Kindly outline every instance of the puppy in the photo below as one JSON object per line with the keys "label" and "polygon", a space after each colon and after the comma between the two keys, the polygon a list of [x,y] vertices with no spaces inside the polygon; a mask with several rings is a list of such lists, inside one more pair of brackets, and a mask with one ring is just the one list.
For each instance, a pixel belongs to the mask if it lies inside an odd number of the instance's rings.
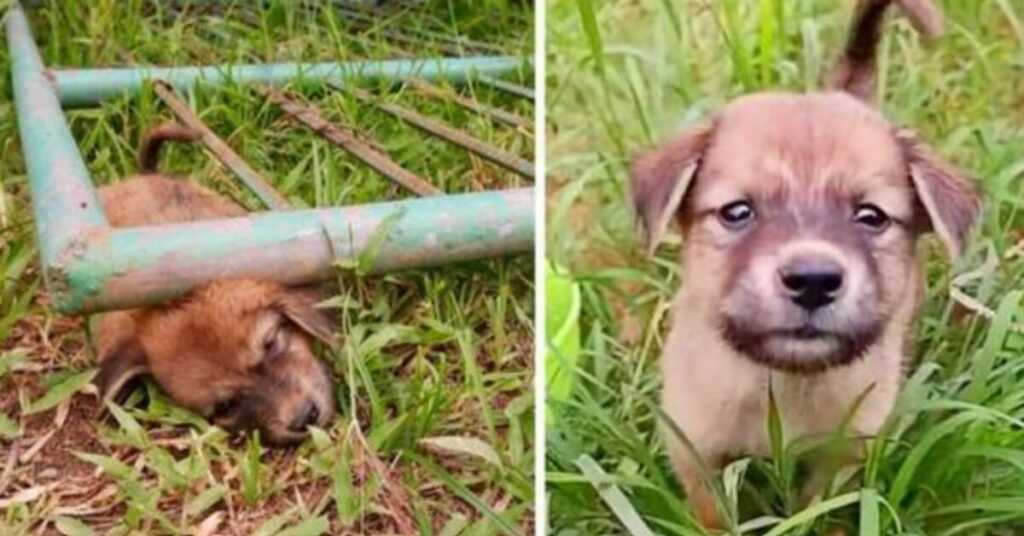
{"label": "puppy", "polygon": [[[938,33],[942,17],[927,0],[864,0],[858,5],[846,50],[827,91],[809,94],[763,93],[737,98],[706,123],[689,130],[635,160],[631,171],[634,202],[653,249],[673,219],[683,231],[682,277],[661,362],[664,381],[662,403],[665,413],[684,433],[707,468],[719,469],[735,455],[770,455],[767,421],[770,387],[779,406],[787,438],[834,433],[852,411],[851,432],[865,437],[876,433],[889,414],[900,389],[905,355],[924,286],[914,246],[921,235],[934,230],[952,256],[959,254],[981,207],[973,182],[939,158],[910,131],[892,125],[870,105],[877,43],[885,9],[896,2],[923,33]],[[697,462],[667,425],[664,433],[670,457],[701,523],[713,528],[723,524]]]}
{"label": "puppy", "polygon": [[[225,279],[202,285],[182,297],[159,306],[99,314],[93,336],[100,366],[96,381],[104,400],[121,396],[129,384],[144,375],[151,375],[174,401],[211,419],[215,424],[232,431],[258,429],[269,444],[284,445],[301,441],[310,425],[323,426],[330,422],[335,412],[331,375],[310,349],[314,338],[330,344],[332,336],[331,322],[313,307],[319,298],[312,292],[285,288],[273,282],[248,279]],[[193,130],[171,123],[153,129],[144,138],[139,155],[141,174],[100,189],[100,197],[110,224],[116,227],[155,225],[246,215],[246,211],[237,204],[183,178],[171,178],[156,172],[159,150],[165,140],[193,141],[199,134]]]}

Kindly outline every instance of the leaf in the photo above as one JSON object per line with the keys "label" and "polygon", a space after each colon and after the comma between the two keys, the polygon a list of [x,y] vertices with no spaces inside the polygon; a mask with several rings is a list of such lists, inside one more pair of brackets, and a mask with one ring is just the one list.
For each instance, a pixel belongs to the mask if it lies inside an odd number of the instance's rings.
{"label": "leaf", "polygon": [[469,525],[469,518],[460,513],[455,513],[443,526],[437,536],[457,536],[463,533],[463,530]]}
{"label": "leaf", "polygon": [[312,442],[313,445],[317,451],[322,451],[332,447],[333,442],[328,434],[322,429],[318,427],[310,427],[309,429]]}
{"label": "leaf", "polygon": [[14,505],[29,503],[34,501],[47,492],[48,488],[45,486],[38,486],[22,489],[8,498],[4,499],[0,499],[0,510],[5,510]]}
{"label": "leaf", "polygon": [[0,413],[0,437],[7,439],[13,439],[20,436],[22,432],[21,431],[18,423],[9,418],[7,415]]}
{"label": "leaf", "polygon": [[253,534],[253,536],[271,536],[276,535],[279,531],[288,521],[292,516],[292,510],[271,518],[262,524]]}
{"label": "leaf", "polygon": [[725,467],[722,478],[725,494],[729,501],[728,505],[732,512],[734,518],[739,518],[738,508],[741,484],[743,483],[744,477],[751,461],[751,458],[743,458],[732,463]]}
{"label": "leaf", "polygon": [[323,516],[314,518],[310,518],[292,527],[277,533],[275,536],[318,536],[327,532],[330,527],[327,518]]}
{"label": "leaf", "polygon": [[430,460],[415,453],[407,453],[408,457],[426,469],[445,484],[455,495],[474,507],[485,517],[493,521],[497,529],[506,534],[515,535],[523,534],[514,525],[493,509],[490,505],[475,494],[464,484],[455,478],[443,468],[436,465]]}
{"label": "leaf", "polygon": [[603,45],[593,3],[589,0],[577,0],[576,4],[578,8],[583,29],[588,41],[591,54],[595,62],[595,66],[598,73],[603,73],[604,67],[604,60]]}
{"label": "leaf", "polygon": [[683,36],[679,13],[674,3],[670,0],[662,0],[663,7],[667,13],[667,16],[675,34],[676,40],[681,40]]}
{"label": "leaf", "polygon": [[1018,309],[1024,296],[1024,291],[1013,291],[1006,294],[1000,302],[983,345],[974,359],[971,374],[971,380],[964,392],[963,398],[971,402],[982,403],[990,394],[990,377],[999,352],[1002,348],[1013,323],[1014,314]]}
{"label": "leaf", "polygon": [[8,372],[12,370],[15,370],[25,362],[27,358],[27,352],[23,349],[18,348],[7,353],[0,357],[0,378]]}
{"label": "leaf", "polygon": [[767,431],[769,436],[772,454],[772,458],[780,475],[783,474],[784,452],[784,434],[782,417],[774,393],[774,384],[769,380],[768,390],[769,404],[767,420]]}
{"label": "leaf", "polygon": [[225,486],[218,484],[202,492],[188,503],[185,508],[186,515],[195,516],[204,512],[221,500],[227,490]]}
{"label": "leaf", "polygon": [[147,437],[144,429],[133,416],[119,406],[108,401],[106,404],[108,410],[118,423],[132,446],[142,449],[147,445]]}
{"label": "leaf", "polygon": [[253,505],[257,502],[263,493],[260,476],[262,466],[261,461],[262,449],[259,436],[258,434],[253,434],[248,443],[242,462],[239,467],[241,475],[243,497],[247,504]]}
{"label": "leaf", "polygon": [[405,208],[394,211],[385,217],[371,234],[363,251],[358,255],[356,269],[357,273],[361,275],[369,274],[372,270],[380,250],[391,234],[392,231],[405,214]]}
{"label": "leaf", "polygon": [[847,506],[856,502],[860,499],[861,492],[850,492],[815,504],[781,522],[763,536],[778,536],[784,534],[790,530],[809,522],[832,511]]}
{"label": "leaf", "polygon": [[493,465],[500,467],[502,466],[501,460],[495,449],[485,442],[477,438],[456,436],[437,436],[420,439],[419,443],[431,449],[443,452],[468,455],[483,459]]}
{"label": "leaf", "polygon": [[97,372],[97,369],[91,369],[71,375],[53,386],[41,397],[35,401],[29,404],[24,413],[27,415],[37,413],[51,409],[70,397],[80,389],[91,382]]}
{"label": "leaf", "polygon": [[977,515],[982,512],[997,512],[1014,513],[1020,515],[1024,515],[1024,497],[1013,496],[1011,497],[993,497],[976,499],[953,505],[935,509],[927,513],[930,516],[935,516],[962,513],[969,513],[972,515]]}
{"label": "leaf", "polygon": [[595,460],[585,453],[577,459],[575,463],[591,483],[601,497],[623,525],[628,529],[628,533],[633,536],[653,536],[654,534],[640,516],[627,497],[619,487],[603,481],[608,475]]}
{"label": "leaf", "polygon": [[135,479],[136,474],[133,468],[114,458],[108,456],[81,452],[74,452],[73,454],[84,461],[96,465],[113,478],[121,480],[128,479]]}
{"label": "leaf", "polygon": [[860,507],[859,536],[878,536],[880,527],[879,498],[877,491],[872,488],[861,489]]}
{"label": "leaf", "polygon": [[340,443],[337,462],[331,476],[334,484],[333,491],[338,517],[344,525],[349,526],[355,522],[361,510],[360,493],[362,489],[357,491],[351,466],[352,458],[348,443]]}
{"label": "leaf", "polygon": [[61,516],[55,519],[56,529],[62,534],[66,536],[91,536],[95,534],[95,532],[81,521],[71,517]]}
{"label": "leaf", "polygon": [[902,500],[909,491],[912,485],[914,474],[926,456],[937,443],[944,437],[953,433],[958,428],[974,420],[981,420],[977,415],[969,412],[964,412],[951,417],[932,427],[920,438],[907,455],[893,479],[888,496],[889,502],[898,508]]}

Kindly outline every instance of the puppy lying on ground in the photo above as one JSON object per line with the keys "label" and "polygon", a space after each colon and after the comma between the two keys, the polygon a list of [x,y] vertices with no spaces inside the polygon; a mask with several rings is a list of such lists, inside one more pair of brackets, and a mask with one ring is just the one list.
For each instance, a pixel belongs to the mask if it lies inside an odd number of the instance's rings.
{"label": "puppy lying on ground", "polygon": [[[924,287],[915,248],[919,235],[934,230],[953,256],[958,255],[981,207],[972,181],[941,160],[910,131],[892,125],[870,106],[876,49],[885,10],[894,0],[863,0],[857,8],[849,44],[827,92],[808,94],[764,93],[737,98],[705,124],[685,132],[634,161],[632,176],[634,201],[653,250],[670,222],[676,220],[684,233],[683,274],[662,359],[664,410],[686,435],[707,467],[717,470],[737,455],[770,455],[767,421],[770,385],[781,412],[787,438],[834,433],[852,410],[851,432],[869,436],[877,432],[891,410],[902,382],[905,352]],[[665,431],[670,456],[701,522],[712,528],[722,522],[696,461],[672,431]],[[895,0],[922,32],[938,33],[942,17],[927,0]],[[813,467],[811,481],[820,486],[825,474]]]}
{"label": "puppy lying on ground", "polygon": [[[105,400],[122,395],[127,385],[142,375],[151,375],[174,401],[211,419],[217,425],[232,431],[259,429],[262,438],[272,444],[282,445],[301,441],[310,425],[323,426],[332,420],[335,410],[330,373],[311,351],[311,337],[329,344],[333,335],[330,322],[314,306],[318,299],[314,293],[285,288],[273,282],[244,279],[227,279],[200,286],[184,296],[160,306],[100,314],[94,335],[101,368],[96,381]],[[159,150],[165,140],[191,141],[199,137],[197,132],[172,123],[155,128],[145,136],[139,154],[141,174],[100,189],[101,200],[110,223],[116,227],[152,225],[241,216],[246,213],[242,207],[184,178],[171,178],[156,172]]]}

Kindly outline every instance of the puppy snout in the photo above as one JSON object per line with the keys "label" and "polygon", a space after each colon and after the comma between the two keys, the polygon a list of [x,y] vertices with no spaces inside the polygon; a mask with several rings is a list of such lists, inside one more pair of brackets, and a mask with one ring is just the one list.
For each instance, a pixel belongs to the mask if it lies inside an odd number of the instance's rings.
{"label": "puppy snout", "polygon": [[290,424],[289,429],[293,432],[304,433],[308,427],[318,424],[322,412],[314,400],[307,400]]}
{"label": "puppy snout", "polygon": [[779,277],[783,290],[793,303],[808,311],[812,311],[830,304],[835,300],[842,290],[844,282],[844,271],[842,266],[837,262],[826,257],[798,257],[785,264],[779,271]]}

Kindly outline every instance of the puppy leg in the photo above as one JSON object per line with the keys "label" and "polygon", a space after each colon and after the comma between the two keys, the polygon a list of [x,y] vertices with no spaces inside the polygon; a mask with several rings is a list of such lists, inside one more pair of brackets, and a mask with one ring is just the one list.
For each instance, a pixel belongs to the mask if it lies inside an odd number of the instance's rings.
{"label": "puppy leg", "polygon": [[145,354],[137,338],[135,317],[133,311],[117,311],[93,316],[93,338],[100,369],[94,381],[103,400],[117,400],[124,394],[127,387],[136,379],[149,373]]}
{"label": "puppy leg", "polygon": [[[669,454],[673,467],[685,490],[688,501],[693,509],[698,522],[707,529],[717,530],[725,528],[725,523],[717,507],[713,490],[709,488],[702,475],[699,466],[684,446],[675,441],[669,441]],[[709,471],[718,471],[720,464],[715,457],[701,455]]]}
{"label": "puppy leg", "polygon": [[[799,498],[801,508],[809,506],[816,498],[820,500],[822,495],[829,491],[828,488],[834,477],[844,469],[861,463],[865,455],[865,444],[863,440],[850,438],[849,443],[844,443],[838,448],[828,449],[809,460],[809,474],[807,480],[801,487]],[[845,527],[834,524],[825,526],[825,536],[846,536],[848,532]]]}

